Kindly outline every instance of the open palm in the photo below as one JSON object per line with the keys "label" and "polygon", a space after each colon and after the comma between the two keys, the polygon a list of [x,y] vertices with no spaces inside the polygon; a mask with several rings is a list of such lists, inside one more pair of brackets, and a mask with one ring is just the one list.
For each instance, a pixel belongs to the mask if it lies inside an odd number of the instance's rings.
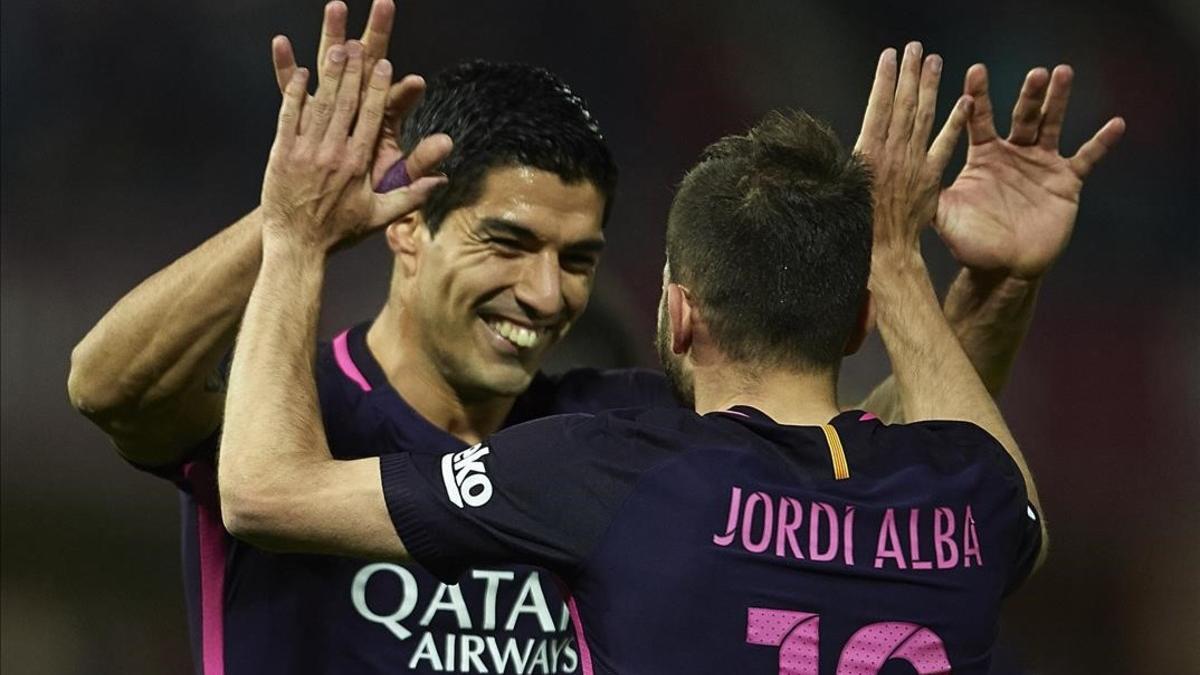
{"label": "open palm", "polygon": [[1052,74],[1041,68],[1029,72],[1014,111],[1009,138],[1000,138],[996,132],[988,91],[986,68],[980,64],[972,67],[966,75],[965,93],[975,98],[974,110],[968,125],[970,144],[965,165],[953,184],[941,193],[934,227],[960,264],[976,270],[999,271],[1011,276],[1029,279],[1043,275],[1065,247],[1073,229],[1084,177],[1124,133],[1124,121],[1114,117],[1071,158],[1061,156],[1058,146],[1073,75],[1068,66],[1058,66]]}
{"label": "open palm", "polygon": [[[453,145],[446,134],[435,134],[421,140],[407,157],[402,153],[399,142],[399,133],[405,117],[424,95],[425,83],[419,76],[409,75],[392,85],[388,92],[382,125],[372,158],[371,181],[378,191],[384,192],[407,184],[435,171],[437,166],[448,154]],[[395,15],[394,0],[373,0],[367,24],[361,38],[364,71],[369,73],[377,61],[386,57]],[[326,54],[331,47],[346,44],[347,6],[340,0],[334,0],[325,6],[316,64],[321,72],[327,65]],[[282,94],[298,68],[290,40],[282,35],[272,39],[272,58],[278,86]],[[300,125],[302,130],[306,126],[312,106],[306,105]],[[313,97],[308,95],[307,102],[311,104]]]}

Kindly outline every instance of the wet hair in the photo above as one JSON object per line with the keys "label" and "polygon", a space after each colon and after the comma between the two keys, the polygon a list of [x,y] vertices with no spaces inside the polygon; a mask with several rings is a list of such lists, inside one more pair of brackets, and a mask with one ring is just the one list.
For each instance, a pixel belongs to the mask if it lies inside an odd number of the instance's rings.
{"label": "wet hair", "polygon": [[669,216],[666,241],[671,280],[686,286],[693,296],[717,346],[733,361],[767,367],[784,365],[812,372],[839,364],[866,296],[872,241],[872,204],[870,174],[864,164],[844,150],[831,128],[803,112],[773,112],[746,134],[725,137],[708,147],[697,165],[686,174],[675,196]]}
{"label": "wet hair", "polygon": [[606,142],[583,99],[547,69],[521,64],[474,60],[451,67],[429,80],[425,97],[405,122],[400,141],[403,152],[410,152],[422,138],[435,133],[447,133],[454,142],[453,150],[440,167],[450,181],[435,191],[422,209],[425,220],[432,233],[436,233],[447,213],[475,202],[481,196],[489,169],[526,165],[556,174],[567,184],[590,180],[605,199],[604,223],[610,211],[617,180],[617,169]]}

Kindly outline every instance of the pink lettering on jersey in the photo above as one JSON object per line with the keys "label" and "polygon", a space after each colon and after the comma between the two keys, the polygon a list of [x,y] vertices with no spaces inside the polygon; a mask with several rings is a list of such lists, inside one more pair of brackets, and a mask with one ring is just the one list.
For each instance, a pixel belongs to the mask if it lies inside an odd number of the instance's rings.
{"label": "pink lettering on jersey", "polygon": [[907,565],[903,555],[895,522],[894,509],[888,508],[885,513],[879,533],[874,567],[878,569],[883,567],[885,559],[891,559],[899,569],[906,569]]}
{"label": "pink lettering on jersey", "polygon": [[[809,544],[810,558],[815,561],[829,561],[837,557],[839,536],[836,513],[831,505],[821,502],[813,502],[810,509],[809,528]],[[827,548],[823,551],[819,549],[822,530],[821,525],[823,519],[826,524],[825,528],[828,532]]]}
{"label": "pink lettering on jersey", "polygon": [[[804,559],[795,533],[803,521],[804,509],[799,500],[789,497],[785,497],[780,500],[775,553],[776,557],[783,557],[785,553],[785,545],[792,556],[797,559]],[[787,516],[791,511],[791,517]]]}
{"label": "pink lettering on jersey", "polygon": [[947,507],[937,507],[934,513],[934,538],[936,562],[938,570],[955,567],[959,561],[959,553],[957,544],[953,538],[955,531],[955,519],[952,510]]}
{"label": "pink lettering on jersey", "polygon": [[837,675],[876,675],[883,667],[886,662],[894,659],[906,661],[921,675],[931,675],[952,672],[942,639],[932,631],[916,624],[905,622],[883,622],[865,626],[854,633],[846,644],[838,660]]}
{"label": "pink lettering on jersey", "polygon": [[[742,521],[742,544],[745,549],[753,553],[761,553],[769,547],[773,532],[773,503],[765,492],[753,492],[746,501]],[[752,540],[752,532],[754,527],[756,508],[760,505],[763,512],[761,538],[757,541]]]}
{"label": "pink lettering on jersey", "polygon": [[976,565],[983,566],[978,536],[976,532],[975,523],[970,506],[968,505],[965,512],[963,551],[964,567],[972,567],[972,559],[973,557]]}
{"label": "pink lettering on jersey", "polygon": [[[860,508],[852,504],[837,505],[819,500],[808,502],[789,496],[775,496],[763,491],[748,492],[739,486],[732,485],[723,529],[711,537],[713,544],[721,548],[732,547],[751,553],[811,562],[855,565],[854,545],[856,521]],[[897,521],[905,515],[895,507],[867,510],[867,528],[879,528],[865,535],[877,537],[873,567],[920,571],[979,566],[983,564],[980,542],[972,510],[968,504],[960,514],[949,507],[907,507],[907,527]]]}
{"label": "pink lettering on jersey", "polygon": [[910,560],[913,569],[923,570],[932,568],[932,562],[920,559],[920,550],[919,521],[920,509],[910,509],[909,520],[909,534]]}
{"label": "pink lettering on jersey", "polygon": [[758,645],[779,646],[779,675],[809,675],[817,672],[819,661],[819,615],[806,612],[760,608],[748,608],[746,643]]}
{"label": "pink lettering on jersey", "polygon": [[728,519],[724,535],[713,535],[713,542],[719,546],[725,547],[732,543],[737,528],[738,518],[740,511],[742,488],[733,485],[731,493],[731,500],[728,515]]}

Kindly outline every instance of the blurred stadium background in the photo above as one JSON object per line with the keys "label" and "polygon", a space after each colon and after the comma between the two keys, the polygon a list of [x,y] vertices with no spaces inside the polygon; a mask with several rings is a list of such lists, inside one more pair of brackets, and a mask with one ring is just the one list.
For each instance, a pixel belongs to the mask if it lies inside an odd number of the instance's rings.
{"label": "blurred stadium background", "polygon": [[[1010,110],[1023,75],[1032,66],[1071,62],[1078,72],[1063,146],[1071,151],[1113,114],[1126,116],[1129,134],[1087,183],[1075,239],[1043,289],[1036,321],[1003,402],[1039,480],[1053,539],[1051,562],[1006,607],[998,673],[1200,673],[1200,669],[1200,239],[1200,6],[1191,0],[1152,0],[1114,4],[1025,0],[870,2],[659,0],[476,2],[400,2],[391,55],[399,70],[429,74],[465,56],[524,61],[549,66],[591,102],[623,171],[598,298],[589,312],[594,329],[557,362],[651,364],[652,315],[658,295],[663,223],[673,186],[707,141],[745,128],[774,106],[802,107],[832,122],[848,144],[854,140],[878,50],[915,37],[946,57],[943,112],[971,62],[988,63],[997,110]],[[122,293],[256,204],[278,99],[270,71],[268,41],[275,32],[290,35],[306,65],[315,51],[321,2],[268,0],[192,3],[4,0],[2,23],[2,513],[2,668],[5,673],[185,673],[190,666],[180,583],[176,498],[173,487],[124,466],[102,435],[68,407],[65,386],[70,348]],[[377,239],[335,258],[322,333],[373,314],[383,297],[390,262]],[[844,400],[861,397],[886,368],[878,343],[845,367]],[[351,1],[352,34],[363,24],[367,1]],[[953,265],[930,243],[940,277],[947,281]],[[612,342],[616,326],[629,339]]]}

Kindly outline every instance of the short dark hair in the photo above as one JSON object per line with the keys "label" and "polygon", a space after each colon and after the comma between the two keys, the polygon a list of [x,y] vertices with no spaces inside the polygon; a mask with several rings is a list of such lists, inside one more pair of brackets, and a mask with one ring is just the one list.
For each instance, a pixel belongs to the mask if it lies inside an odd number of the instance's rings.
{"label": "short dark hair", "polygon": [[789,365],[809,372],[838,365],[864,300],[870,264],[872,237],[871,174],[859,159],[846,153],[831,128],[803,112],[773,112],[745,135],[728,136],[709,146],[698,164],[687,173],[676,193],[669,216],[666,241],[671,280],[686,286],[693,295],[718,347],[730,359],[751,365],[770,366]]}
{"label": "short dark hair", "polygon": [[434,192],[423,207],[423,214],[431,232],[436,233],[448,212],[473,203],[480,197],[488,170],[495,168],[524,165],[554,173],[566,182],[592,181],[605,200],[604,219],[606,223],[617,183],[617,168],[605,140],[583,99],[547,69],[521,64],[471,60],[449,68],[430,79],[424,99],[412,112],[402,130],[400,148],[409,153],[422,138],[435,133],[447,133],[455,143],[452,152],[439,168],[450,178],[447,184]]}

